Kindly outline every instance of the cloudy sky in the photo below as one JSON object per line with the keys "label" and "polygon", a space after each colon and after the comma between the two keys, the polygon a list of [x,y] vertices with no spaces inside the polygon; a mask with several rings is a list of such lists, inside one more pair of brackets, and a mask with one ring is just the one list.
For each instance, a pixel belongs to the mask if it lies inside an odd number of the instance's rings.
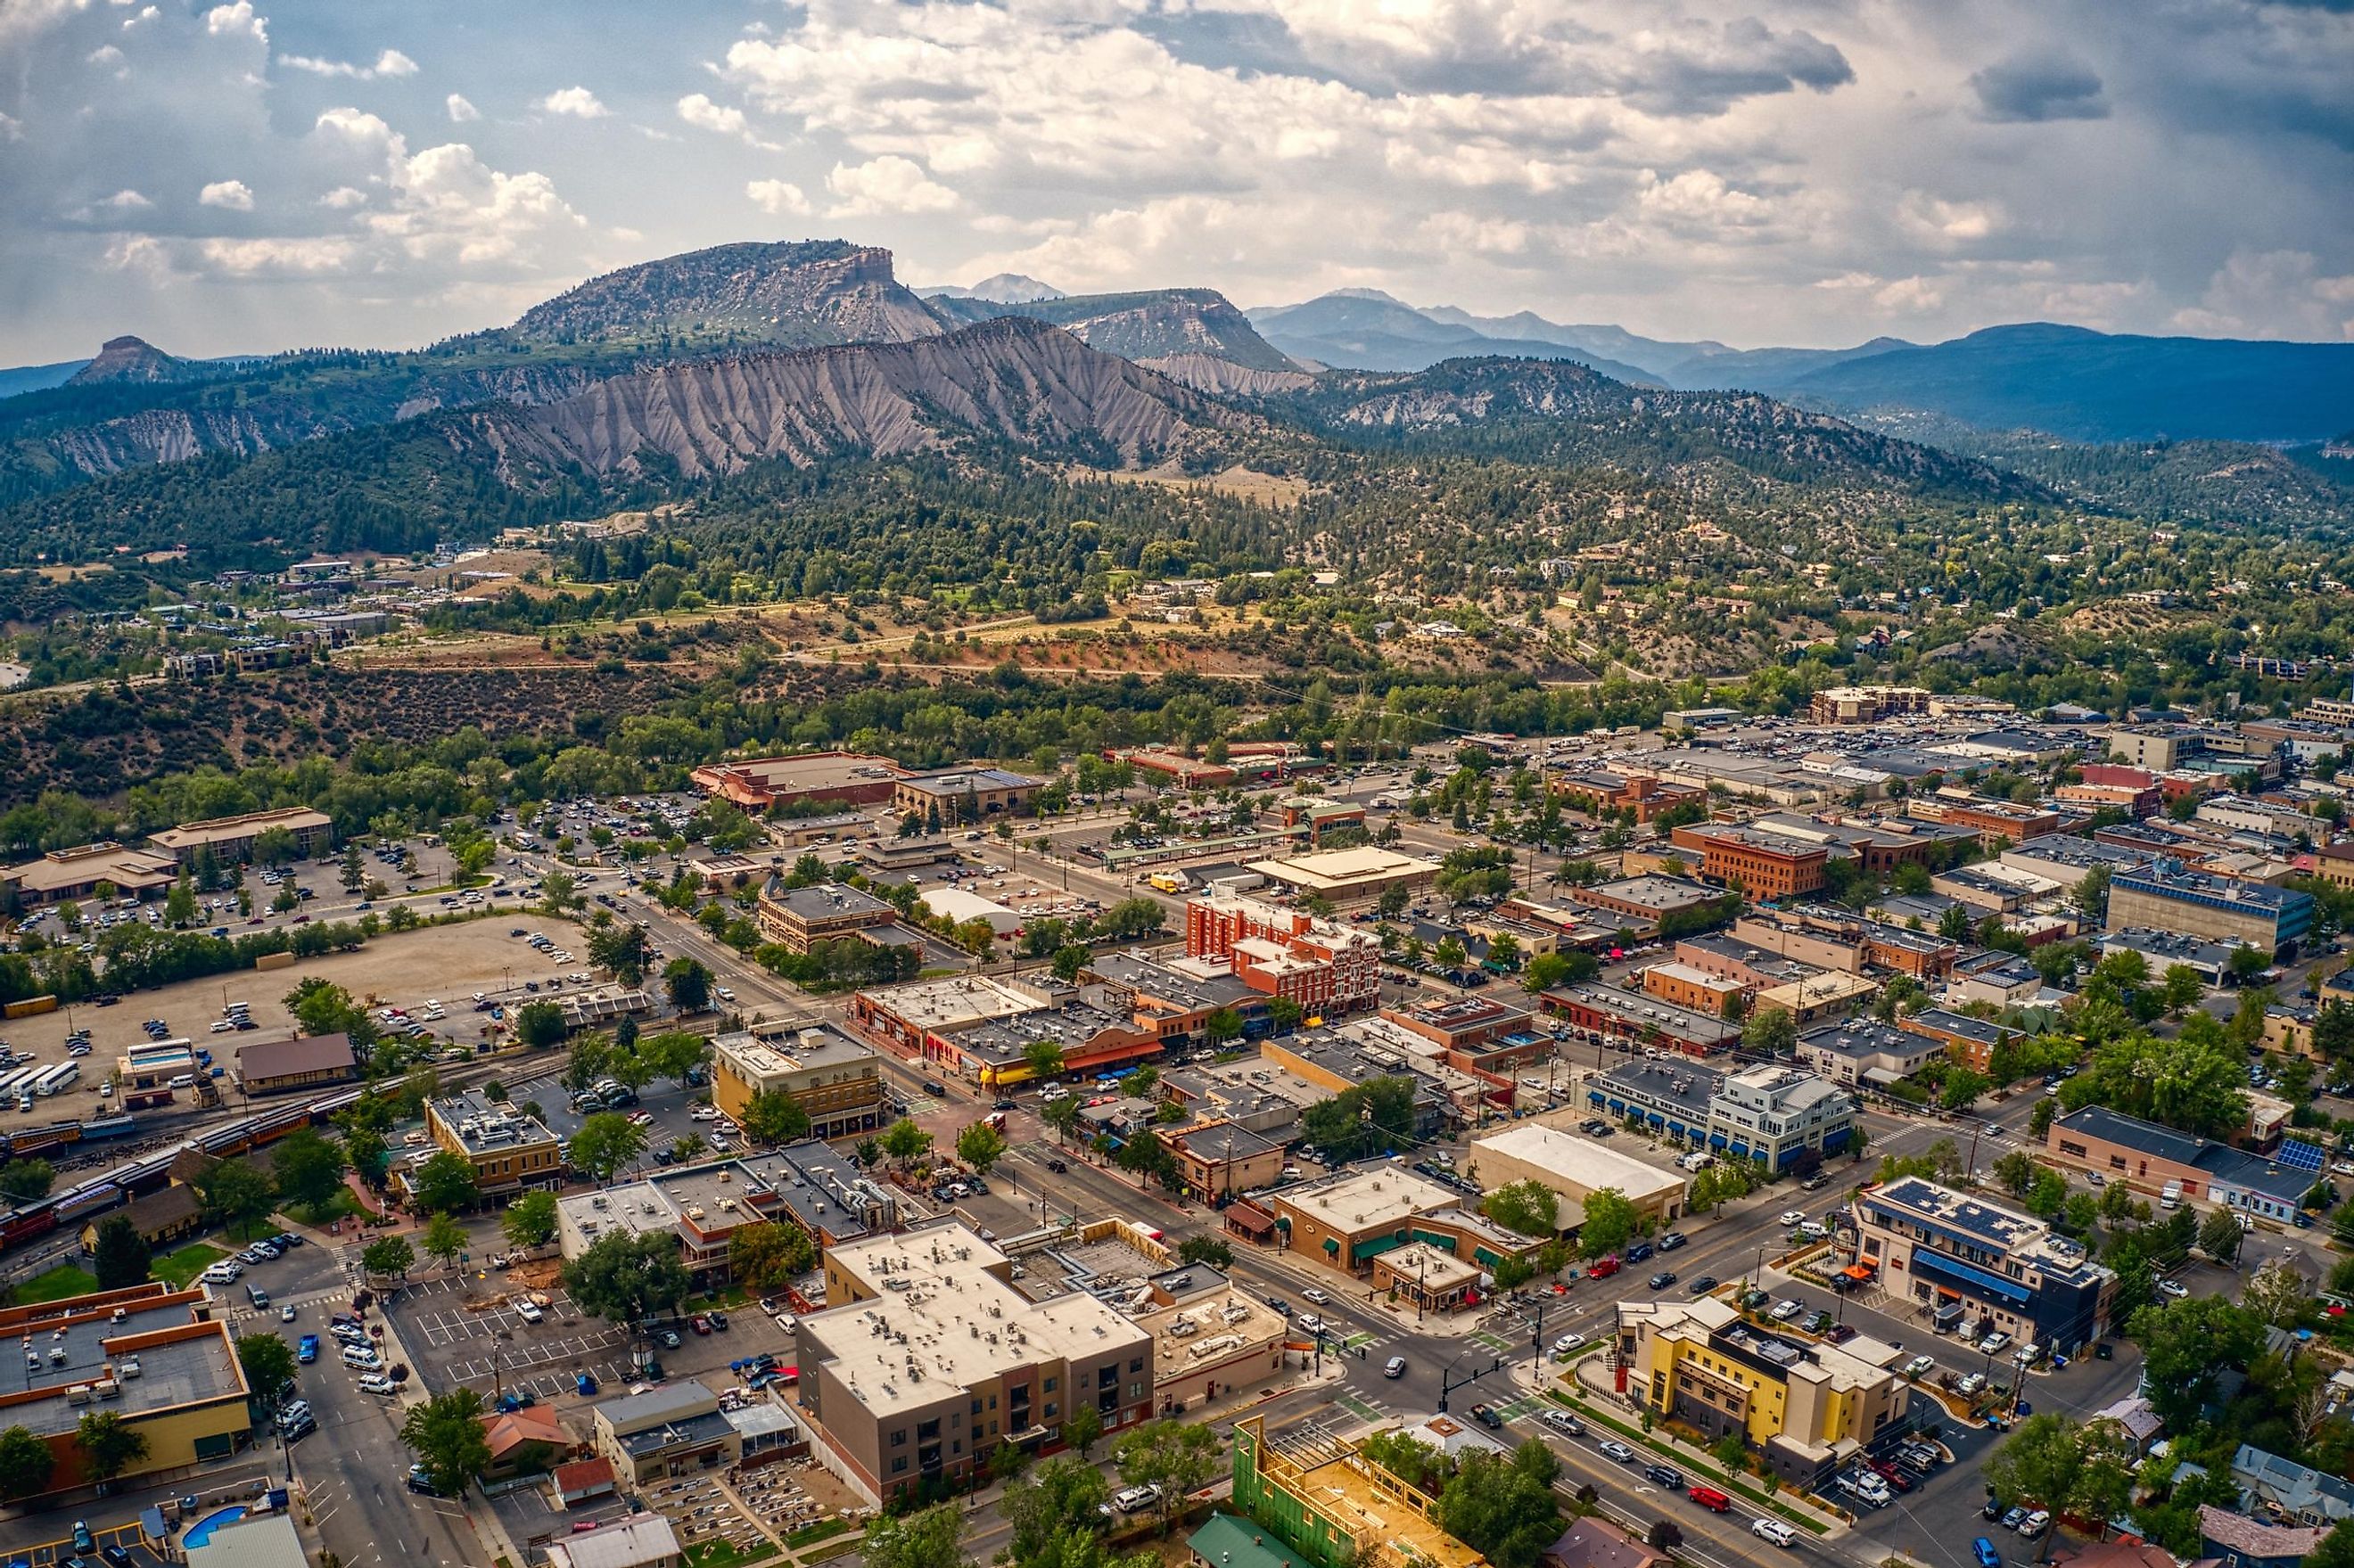
{"label": "cloudy sky", "polygon": [[990,5],[858,0],[569,0],[560,7],[426,0],[0,0],[0,365],[79,357],[125,331],[191,355],[323,344],[403,346],[512,319],[529,302],[610,267],[730,239],[841,236],[889,246],[917,285],[1022,270],[1069,291],[1212,285],[1245,306],[1293,302],[1337,286],[1378,286],[1410,301],[1750,344],[1842,344],[1883,333],[1930,340],[2009,320],[2055,319],[2120,331],[2354,339],[2354,0],[1001,0]]}

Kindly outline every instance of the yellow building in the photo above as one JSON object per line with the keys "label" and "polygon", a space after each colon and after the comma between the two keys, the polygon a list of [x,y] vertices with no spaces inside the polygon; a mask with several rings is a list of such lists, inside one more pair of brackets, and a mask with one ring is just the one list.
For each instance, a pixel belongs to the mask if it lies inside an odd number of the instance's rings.
{"label": "yellow building", "polygon": [[[557,1139],[542,1122],[514,1107],[471,1091],[427,1102],[426,1128],[437,1150],[457,1153],[472,1166],[480,1193],[486,1200],[532,1188],[560,1186],[563,1177],[563,1160]],[[399,1172],[405,1183],[416,1168],[409,1165]]]}
{"label": "yellow building", "polygon": [[1736,1430],[1766,1455],[1776,1475],[1811,1487],[1904,1416],[1905,1387],[1893,1369],[1901,1352],[1877,1340],[1856,1339],[1839,1348],[1796,1334],[1756,1328],[1723,1299],[1704,1296],[1692,1301],[1623,1301],[1617,1308],[1618,1356],[1629,1370],[1628,1387],[1658,1415],[1692,1428],[1711,1444]]}
{"label": "yellow building", "polygon": [[76,1433],[84,1415],[111,1413],[146,1439],[147,1451],[125,1477],[173,1471],[230,1456],[249,1438],[249,1387],[226,1322],[211,1320],[211,1305],[201,1289],[176,1290],[162,1282],[0,1309],[0,1337],[22,1340],[24,1374],[10,1372],[0,1388],[0,1426],[23,1426],[48,1446],[56,1463],[44,1493],[89,1484]]}
{"label": "yellow building", "polygon": [[840,1030],[828,1026],[791,1026],[779,1032],[738,1032],[716,1038],[712,1067],[713,1098],[719,1110],[739,1118],[756,1095],[779,1092],[791,1098],[811,1119],[811,1136],[822,1139],[848,1138],[885,1125],[884,1086],[879,1061],[872,1051]]}

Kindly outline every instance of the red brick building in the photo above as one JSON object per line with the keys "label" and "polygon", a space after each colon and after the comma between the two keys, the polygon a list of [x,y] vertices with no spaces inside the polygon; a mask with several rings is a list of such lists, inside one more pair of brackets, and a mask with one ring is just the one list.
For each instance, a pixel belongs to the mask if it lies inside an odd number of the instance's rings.
{"label": "red brick building", "polygon": [[1638,773],[1620,774],[1596,770],[1557,774],[1549,780],[1550,790],[1563,805],[1597,818],[1623,810],[1631,811],[1637,824],[1648,824],[1663,812],[1691,802],[1706,803],[1704,789],[1667,782],[1652,775]]}
{"label": "red brick building", "polygon": [[1376,1004],[1379,994],[1379,942],[1371,933],[1322,921],[1306,913],[1247,897],[1193,898],[1187,907],[1187,956],[1230,960],[1235,978],[1261,994],[1287,998],[1312,1014],[1359,1011]]}
{"label": "red brick building", "polygon": [[1755,900],[1770,900],[1806,895],[1820,891],[1826,885],[1827,845],[1745,830],[1738,826],[1702,823],[1673,828],[1670,841],[1680,849],[1702,853],[1701,875],[1706,881],[1721,886],[1738,886]]}

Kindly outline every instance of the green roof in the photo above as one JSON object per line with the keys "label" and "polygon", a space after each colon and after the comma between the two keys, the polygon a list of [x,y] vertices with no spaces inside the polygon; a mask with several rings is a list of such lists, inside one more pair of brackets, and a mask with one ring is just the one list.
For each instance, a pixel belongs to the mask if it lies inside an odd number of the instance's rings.
{"label": "green roof", "polygon": [[1217,1568],[1313,1568],[1305,1560],[1283,1545],[1269,1531],[1247,1519],[1225,1513],[1214,1513],[1187,1541],[1195,1556]]}

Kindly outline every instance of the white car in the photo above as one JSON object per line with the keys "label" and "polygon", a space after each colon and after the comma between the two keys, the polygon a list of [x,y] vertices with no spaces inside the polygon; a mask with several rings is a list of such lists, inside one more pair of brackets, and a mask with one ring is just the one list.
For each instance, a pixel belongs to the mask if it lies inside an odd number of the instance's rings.
{"label": "white car", "polygon": [[1293,1319],[1297,1326],[1311,1333],[1320,1332],[1325,1327],[1324,1320],[1315,1313],[1300,1313]]}
{"label": "white car", "polygon": [[710,1121],[717,1119],[720,1114],[715,1107],[705,1105],[694,1107],[689,1113],[692,1119],[698,1121]]}
{"label": "white car", "polygon": [[545,1319],[545,1312],[538,1305],[527,1297],[517,1297],[511,1304],[517,1316],[526,1323],[538,1324]]}
{"label": "white car", "polygon": [[1805,1224],[1808,1216],[1801,1211],[1792,1210],[1782,1213],[1778,1217],[1776,1222],[1781,1227],[1793,1228]]}
{"label": "white car", "polygon": [[1331,1305],[1331,1298],[1328,1293],[1317,1287],[1310,1287],[1302,1289],[1299,1293],[1302,1298],[1317,1306]]}
{"label": "white car", "polygon": [[1759,1518],[1754,1521],[1751,1529],[1754,1535],[1778,1547],[1787,1548],[1794,1546],[1797,1537],[1791,1527],[1776,1520]]}
{"label": "white car", "polygon": [[398,1387],[389,1377],[380,1373],[369,1373],[358,1379],[358,1386],[365,1392],[374,1394],[391,1396],[397,1394]]}
{"label": "white car", "polygon": [[1903,1375],[1912,1378],[1918,1378],[1934,1369],[1935,1361],[1932,1357],[1923,1355],[1914,1358],[1904,1365],[1903,1372]]}
{"label": "white car", "polygon": [[1806,1309],[1804,1304],[1794,1298],[1784,1298],[1775,1304],[1768,1314],[1774,1320],[1787,1323],[1799,1317]]}
{"label": "white car", "polygon": [[1555,1355],[1567,1355],[1581,1348],[1586,1341],[1582,1334],[1572,1332],[1560,1336],[1553,1343],[1553,1349]]}
{"label": "white car", "polygon": [[736,994],[731,988],[725,986],[716,987],[714,993],[721,1000],[726,1001],[732,1001],[736,1000]]}
{"label": "white car", "polygon": [[2190,1293],[2188,1287],[2178,1280],[2167,1278],[2157,1281],[2156,1287],[2160,1294],[2169,1298],[2179,1299],[2187,1298]]}

